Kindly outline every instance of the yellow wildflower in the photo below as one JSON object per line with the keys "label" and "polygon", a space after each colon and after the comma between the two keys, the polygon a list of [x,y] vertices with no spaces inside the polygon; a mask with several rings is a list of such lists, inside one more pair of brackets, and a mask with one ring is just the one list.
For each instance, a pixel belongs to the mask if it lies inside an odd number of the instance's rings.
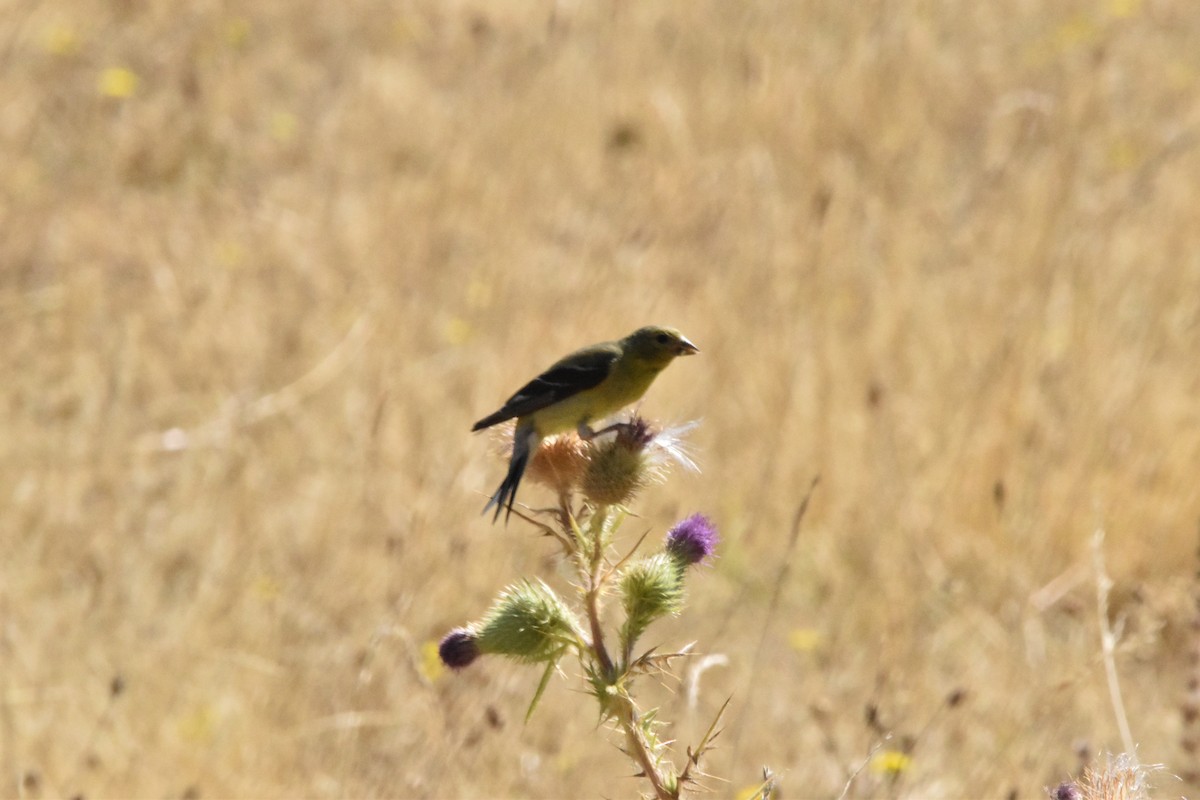
{"label": "yellow wildflower", "polygon": [[819,648],[822,642],[822,636],[820,632],[815,629],[809,628],[795,628],[788,635],[788,642],[791,647],[797,651],[803,653],[809,653],[813,652]]}
{"label": "yellow wildflower", "polygon": [[205,745],[211,743],[215,736],[217,720],[216,712],[210,703],[201,703],[176,721],[177,733],[184,741],[194,744]]}
{"label": "yellow wildflower", "polygon": [[120,99],[131,97],[138,88],[139,78],[136,73],[125,67],[109,67],[102,71],[98,83],[98,90],[101,96]]}
{"label": "yellow wildflower", "polygon": [[472,331],[470,323],[463,319],[458,317],[454,317],[446,321],[443,330],[443,335],[446,342],[452,345],[459,345],[464,343],[470,338]]}
{"label": "yellow wildflower", "polygon": [[65,25],[56,25],[49,28],[43,36],[43,46],[46,51],[54,55],[61,56],[75,54],[80,48],[80,38],[74,30]]}
{"label": "yellow wildflower", "polygon": [[278,598],[281,593],[281,587],[278,581],[268,575],[261,575],[254,580],[252,587],[256,597],[265,602],[269,602]]}
{"label": "yellow wildflower", "polygon": [[271,115],[270,124],[270,131],[272,138],[281,143],[290,143],[295,137],[299,125],[296,116],[286,111],[276,111]]}
{"label": "yellow wildflower", "polygon": [[425,642],[421,645],[419,670],[425,678],[431,682],[435,682],[444,675],[445,669],[439,651],[439,645],[437,641],[430,640]]}
{"label": "yellow wildflower", "polygon": [[870,770],[877,775],[884,775],[894,777],[910,769],[912,762],[911,757],[901,751],[893,750],[881,750],[875,754],[870,763]]}
{"label": "yellow wildflower", "polygon": [[251,30],[251,24],[246,18],[238,17],[228,21],[225,26],[225,37],[228,44],[235,48],[239,48],[245,45],[249,37]]}
{"label": "yellow wildflower", "polygon": [[1126,18],[1134,16],[1139,13],[1143,4],[1142,0],[1109,0],[1108,5],[1108,11],[1111,16],[1117,18]]}

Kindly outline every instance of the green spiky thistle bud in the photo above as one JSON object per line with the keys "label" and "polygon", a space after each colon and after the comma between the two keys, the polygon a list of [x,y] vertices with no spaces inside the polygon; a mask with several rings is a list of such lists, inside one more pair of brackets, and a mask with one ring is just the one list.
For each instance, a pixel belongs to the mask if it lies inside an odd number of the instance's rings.
{"label": "green spiky thistle bud", "polygon": [[479,624],[476,641],[480,652],[504,655],[526,663],[549,662],[555,660],[569,647],[580,645],[582,628],[569,609],[545,583],[539,580],[524,580],[505,589]]}
{"label": "green spiky thistle bud", "polygon": [[682,609],[683,593],[683,571],[679,563],[665,552],[634,561],[623,571],[620,581],[620,587],[626,620],[621,630],[621,638],[627,657],[636,641],[653,621],[664,615],[677,613]]}

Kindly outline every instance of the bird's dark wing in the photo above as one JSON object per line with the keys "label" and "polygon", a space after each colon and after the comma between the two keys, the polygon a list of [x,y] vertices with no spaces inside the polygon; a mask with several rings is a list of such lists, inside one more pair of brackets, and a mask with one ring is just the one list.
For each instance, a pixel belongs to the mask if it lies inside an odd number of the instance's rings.
{"label": "bird's dark wing", "polygon": [[471,430],[478,431],[509,419],[530,414],[600,384],[610,373],[613,365],[620,356],[620,349],[616,345],[606,344],[583,349],[562,359],[516,392],[499,410],[475,423]]}

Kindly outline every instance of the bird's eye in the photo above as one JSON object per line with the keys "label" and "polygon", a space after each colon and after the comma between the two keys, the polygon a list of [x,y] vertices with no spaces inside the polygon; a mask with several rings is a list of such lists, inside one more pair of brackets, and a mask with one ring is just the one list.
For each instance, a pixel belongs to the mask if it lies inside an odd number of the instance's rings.
{"label": "bird's eye", "polygon": [[662,345],[667,345],[670,341],[670,336],[665,333],[661,333],[656,336],[656,342]]}

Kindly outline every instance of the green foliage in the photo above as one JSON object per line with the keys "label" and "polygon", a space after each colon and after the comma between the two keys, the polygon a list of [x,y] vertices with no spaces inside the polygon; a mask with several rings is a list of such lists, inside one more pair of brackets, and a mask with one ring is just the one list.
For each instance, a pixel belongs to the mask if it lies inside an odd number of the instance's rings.
{"label": "green foliage", "polygon": [[568,647],[581,645],[580,625],[572,612],[542,580],[525,579],[503,591],[480,625],[478,640],[480,652],[503,655],[527,663],[549,662],[557,659]]}
{"label": "green foliage", "polygon": [[621,574],[620,583],[621,597],[626,616],[626,620],[620,633],[625,659],[629,659],[636,641],[653,621],[667,614],[676,614],[681,610],[684,593],[682,571],[676,561],[664,552],[632,562]]}

